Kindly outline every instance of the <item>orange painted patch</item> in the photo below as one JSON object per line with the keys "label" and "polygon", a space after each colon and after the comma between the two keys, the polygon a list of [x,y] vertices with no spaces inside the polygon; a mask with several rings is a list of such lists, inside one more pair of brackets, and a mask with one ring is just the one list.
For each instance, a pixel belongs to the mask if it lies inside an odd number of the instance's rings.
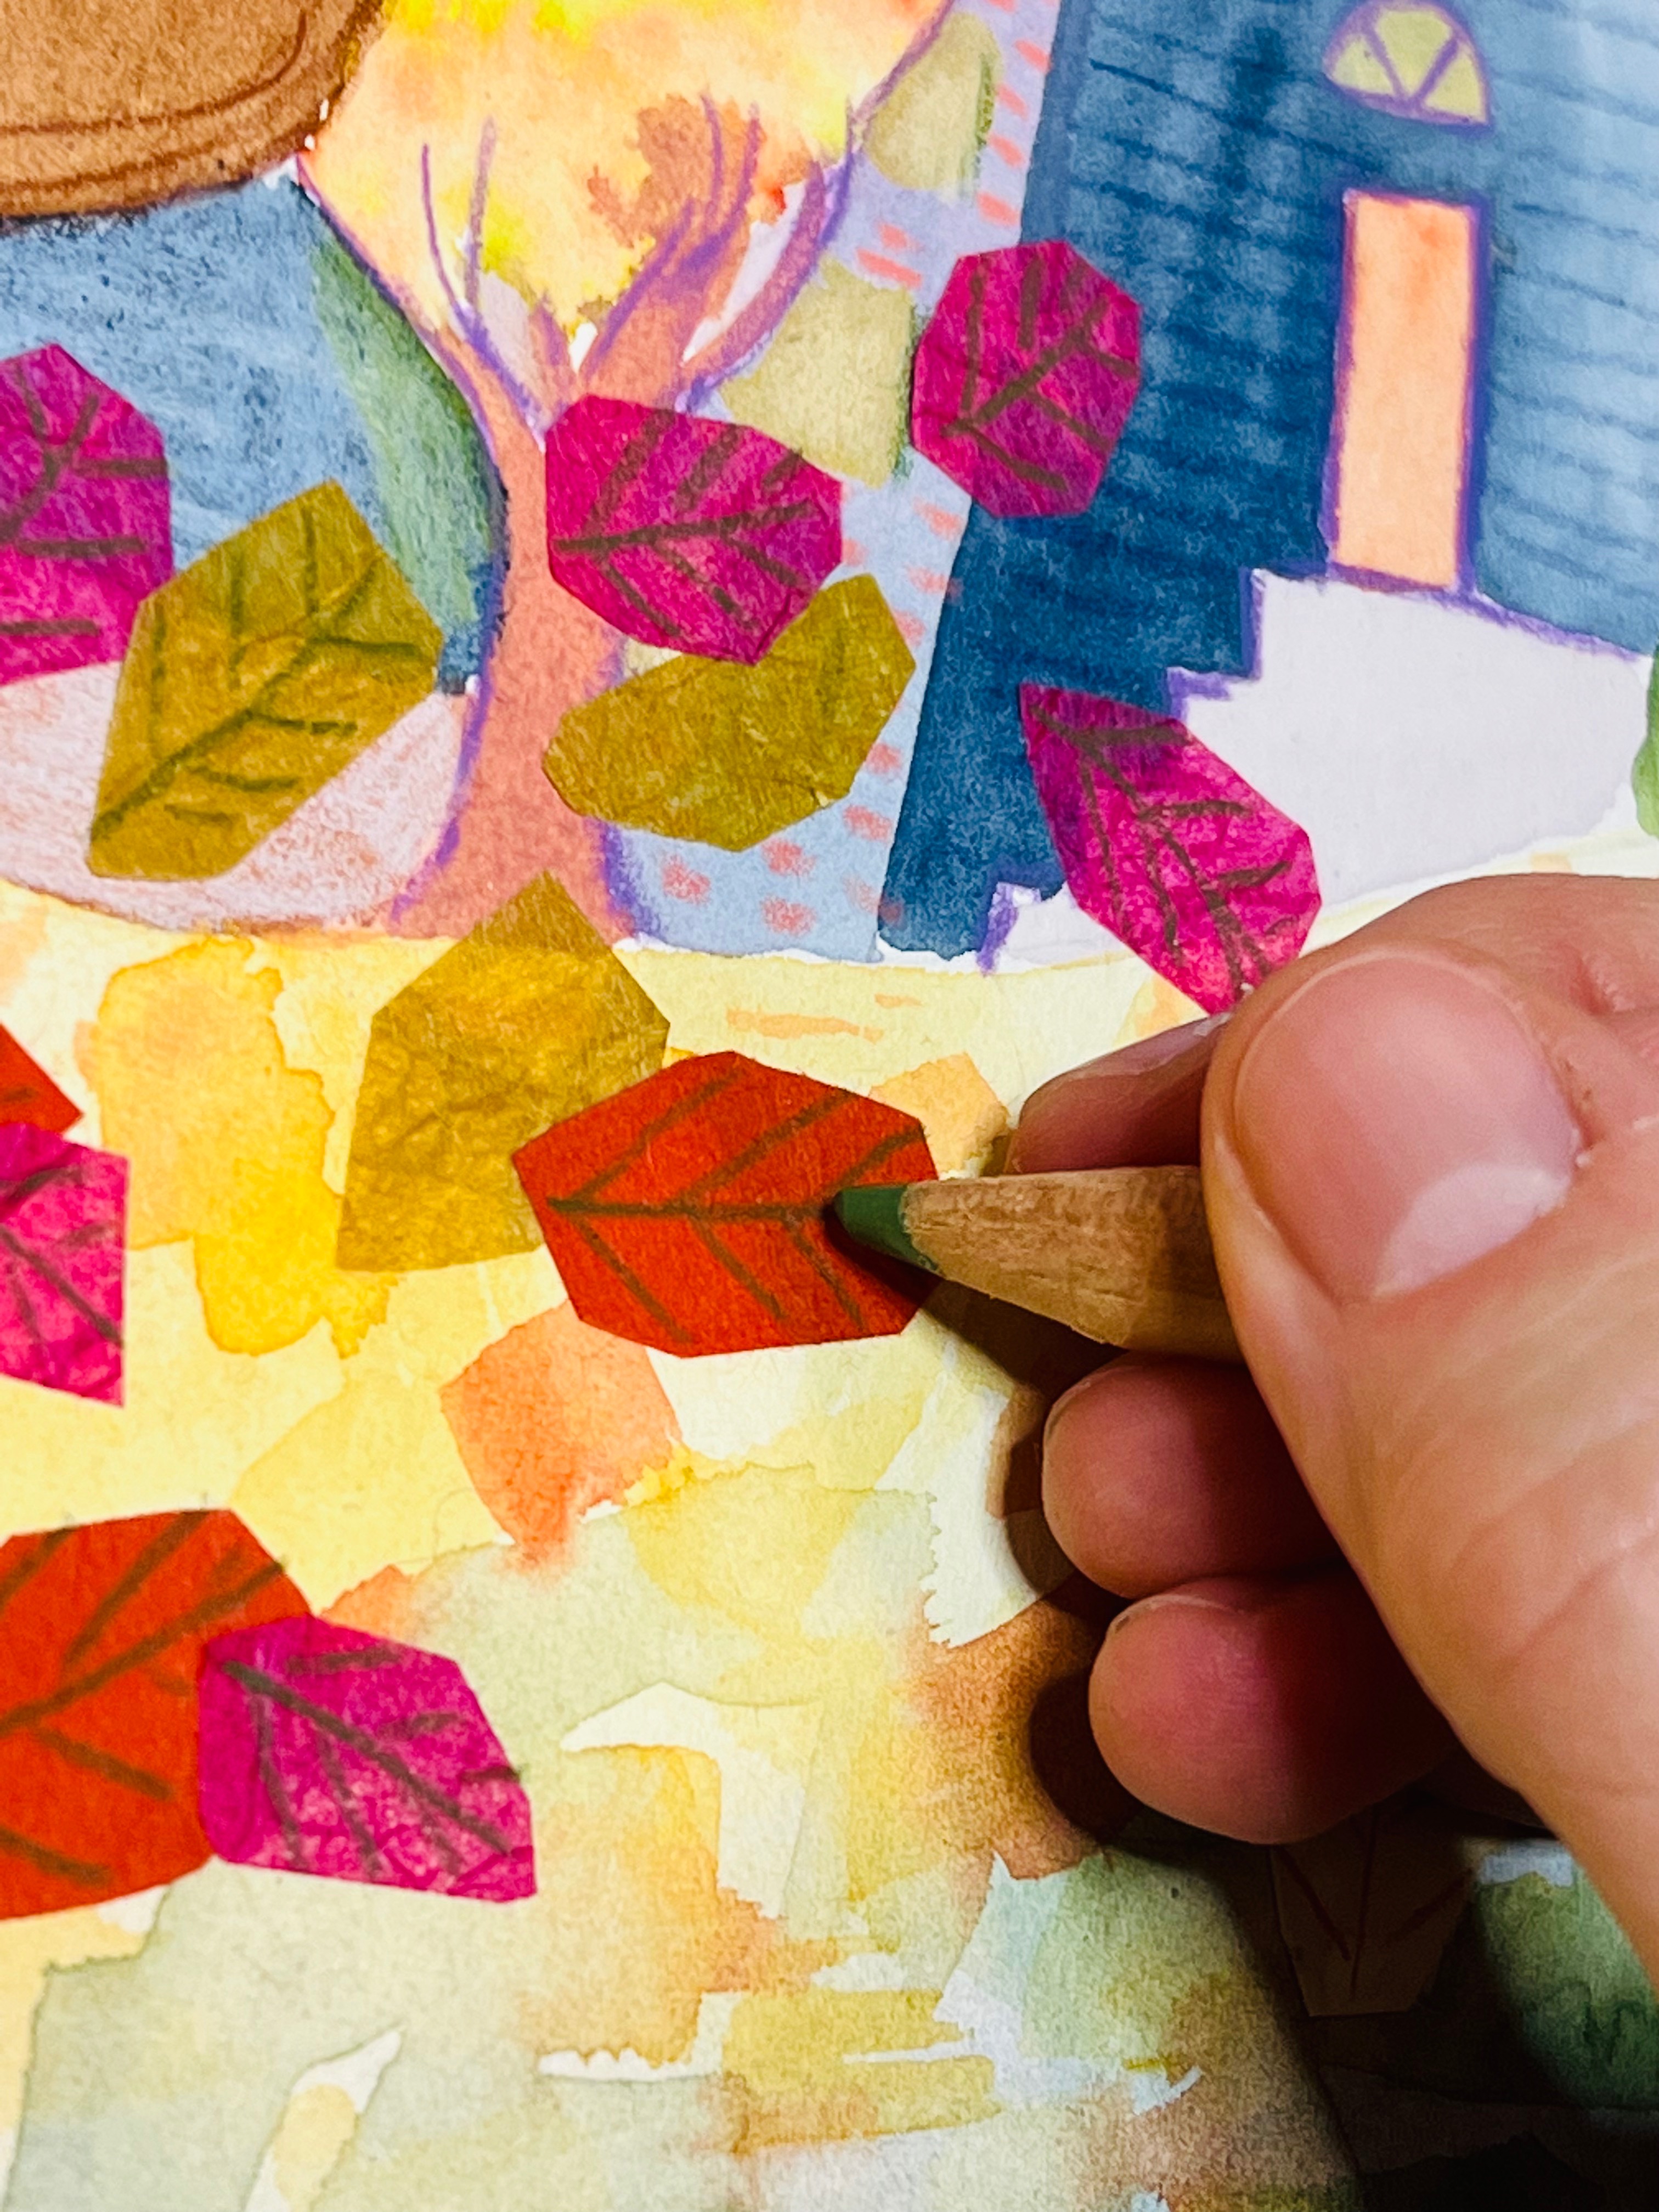
{"label": "orange painted patch", "polygon": [[1468,472],[1468,422],[1476,295],[1476,218],[1471,209],[1441,203],[1348,194],[1346,281],[1338,408],[1334,560],[1340,565],[1442,588],[1455,585],[1462,572]]}
{"label": "orange painted patch", "polygon": [[978,210],[987,220],[1008,228],[1018,228],[1019,222],[1018,212],[1006,202],[988,192],[981,192],[975,197]]}
{"label": "orange painted patch", "polygon": [[532,1559],[555,1558],[567,1550],[583,1512],[597,1503],[618,1500],[647,1468],[665,1463],[680,1435],[672,1409],[643,1349],[586,1325],[567,1304],[511,1329],[440,1392],[442,1408],[470,1476],[490,1513]]}

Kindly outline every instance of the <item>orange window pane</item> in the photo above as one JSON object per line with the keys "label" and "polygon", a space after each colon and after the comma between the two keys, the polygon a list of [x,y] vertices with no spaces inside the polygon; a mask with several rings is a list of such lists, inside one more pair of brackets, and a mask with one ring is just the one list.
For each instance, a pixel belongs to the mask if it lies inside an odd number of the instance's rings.
{"label": "orange window pane", "polygon": [[1333,558],[1338,564],[1436,587],[1455,586],[1463,572],[1470,389],[1475,332],[1477,220],[1473,209],[1441,203],[1351,192],[1346,200],[1346,291],[1334,434]]}

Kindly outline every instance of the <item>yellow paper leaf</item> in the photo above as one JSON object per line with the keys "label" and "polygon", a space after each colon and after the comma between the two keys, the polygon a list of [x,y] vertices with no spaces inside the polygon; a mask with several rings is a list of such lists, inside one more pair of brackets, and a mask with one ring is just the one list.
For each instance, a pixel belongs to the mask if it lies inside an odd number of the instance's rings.
{"label": "yellow paper leaf", "polygon": [[735,421],[772,436],[822,468],[878,486],[887,482],[902,455],[908,436],[911,358],[915,338],[914,311],[907,295],[890,285],[872,285],[834,261],[825,260],[817,280],[802,292],[769,342],[757,368],[722,386],[722,395]]}
{"label": "yellow paper leaf", "polygon": [[551,782],[571,806],[617,823],[738,850],[748,848],[845,796],[915,669],[912,657],[873,579],[861,574],[824,590],[754,666],[684,654],[566,714],[543,763]]}
{"label": "yellow paper leaf", "polygon": [[659,1068],[668,1024],[550,876],[540,877],[401,991],[374,1018],[357,1106],[337,1255],[343,1268],[396,1271],[448,1266],[533,1249],[542,1239],[513,1167],[512,1153],[532,1137]]}
{"label": "yellow paper leaf", "polygon": [[902,78],[871,123],[866,142],[871,158],[885,176],[912,189],[962,195],[971,188],[990,125],[1001,64],[998,42],[987,24],[976,15],[963,11],[952,14],[921,61]]}
{"label": "yellow paper leaf", "polygon": [[235,865],[432,690],[442,636],[337,483],[325,482],[260,518],[155,592],[140,608],[120,674],[90,841],[89,865],[94,874],[164,879],[212,878]]}

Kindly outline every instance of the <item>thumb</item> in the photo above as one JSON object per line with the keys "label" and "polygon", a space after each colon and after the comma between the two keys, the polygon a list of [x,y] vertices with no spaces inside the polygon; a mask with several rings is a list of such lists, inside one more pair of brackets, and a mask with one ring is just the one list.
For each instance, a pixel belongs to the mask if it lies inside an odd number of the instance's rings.
{"label": "thumb", "polygon": [[1206,1188],[1222,1276],[1243,1348],[1299,1470],[1410,1665],[1472,1753],[1526,1796],[1574,1849],[1651,1966],[1659,1966],[1659,1073],[1605,1021],[1467,946],[1361,943],[1338,949],[1269,983],[1235,1018],[1217,1053],[1203,1107]]}

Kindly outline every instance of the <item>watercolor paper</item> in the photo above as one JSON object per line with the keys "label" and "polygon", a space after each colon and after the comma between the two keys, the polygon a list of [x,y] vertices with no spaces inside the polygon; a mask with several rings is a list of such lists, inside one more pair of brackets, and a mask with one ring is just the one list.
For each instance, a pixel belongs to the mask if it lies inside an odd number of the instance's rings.
{"label": "watercolor paper", "polygon": [[[1659,2013],[1627,1945],[1563,1849],[1410,1795],[1278,1854],[1180,1831],[1135,1805],[1091,1746],[1088,1675],[1114,1602],[1073,1575],[1041,1510],[1045,1413],[1098,1356],[1059,1331],[843,1250],[820,1212],[839,1178],[994,1172],[1037,1084],[1231,1000],[1302,941],[1326,945],[1424,880],[1507,868],[1659,874],[1650,687],[1659,612],[1659,33],[1614,0],[387,0],[376,12],[158,0],[64,11],[26,0],[8,14],[0,143],[1,623],[82,623],[0,665],[0,1129],[26,1246],[0,1278],[0,2196],[7,2212],[1310,2212],[1531,2201],[1648,2212]],[[369,592],[374,620],[314,623],[304,516],[319,566]],[[276,527],[270,623],[241,587]]]}

